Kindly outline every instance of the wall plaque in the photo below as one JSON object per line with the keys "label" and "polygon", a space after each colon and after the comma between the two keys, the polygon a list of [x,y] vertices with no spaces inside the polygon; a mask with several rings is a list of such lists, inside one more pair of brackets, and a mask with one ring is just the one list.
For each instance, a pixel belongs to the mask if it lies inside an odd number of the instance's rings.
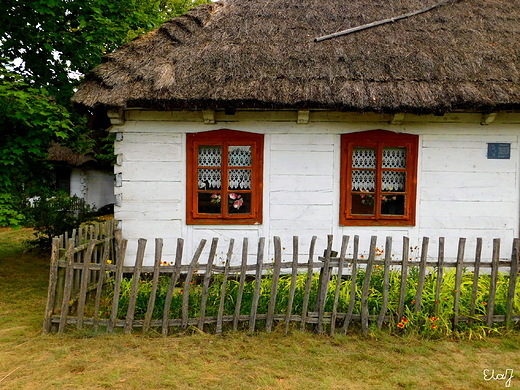
{"label": "wall plaque", "polygon": [[510,159],[510,154],[511,144],[509,143],[488,143],[488,147],[487,156],[488,159]]}

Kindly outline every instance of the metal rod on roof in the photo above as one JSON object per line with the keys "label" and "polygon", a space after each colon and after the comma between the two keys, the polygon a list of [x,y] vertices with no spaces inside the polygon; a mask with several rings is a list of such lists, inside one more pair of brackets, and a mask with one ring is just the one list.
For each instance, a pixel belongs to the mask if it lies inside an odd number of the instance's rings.
{"label": "metal rod on roof", "polygon": [[398,20],[424,13],[450,2],[454,2],[456,0],[444,0],[440,2],[422,9],[387,19],[382,20],[359,26],[328,35],[320,37],[314,39],[314,42],[319,42],[348,34],[370,28],[384,24],[394,22]]}

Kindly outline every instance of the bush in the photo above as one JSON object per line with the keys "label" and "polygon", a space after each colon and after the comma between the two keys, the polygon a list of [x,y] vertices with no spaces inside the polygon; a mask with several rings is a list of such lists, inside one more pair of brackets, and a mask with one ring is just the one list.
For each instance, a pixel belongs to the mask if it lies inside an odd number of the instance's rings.
{"label": "bush", "polygon": [[96,220],[96,209],[76,196],[69,196],[64,193],[59,193],[51,197],[41,197],[35,200],[29,211],[30,217],[34,225],[36,239],[29,242],[32,246],[43,249],[50,248],[52,242],[52,238],[77,228],[83,223]]}

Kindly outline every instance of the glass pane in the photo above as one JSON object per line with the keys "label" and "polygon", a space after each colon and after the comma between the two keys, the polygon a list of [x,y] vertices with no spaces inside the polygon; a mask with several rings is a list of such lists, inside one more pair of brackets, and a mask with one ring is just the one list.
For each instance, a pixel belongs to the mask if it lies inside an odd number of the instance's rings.
{"label": "glass pane", "polygon": [[385,195],[381,197],[381,214],[388,215],[397,215],[401,216],[405,214],[405,195]]}
{"label": "glass pane", "polygon": [[230,190],[246,190],[251,189],[251,169],[230,169],[228,172],[228,182]]}
{"label": "glass pane", "polygon": [[198,213],[219,214],[221,213],[221,193],[198,193]]}
{"label": "glass pane", "polygon": [[352,168],[376,168],[376,151],[374,148],[356,147],[353,149],[352,160]]}
{"label": "glass pane", "polygon": [[211,146],[199,146],[198,151],[198,165],[206,167],[220,167],[222,164],[222,146],[209,145]]}
{"label": "glass pane", "polygon": [[351,210],[351,214],[362,215],[375,215],[375,199],[373,194],[352,194]]}
{"label": "glass pane", "polygon": [[251,166],[252,164],[251,150],[251,146],[229,146],[228,151],[228,165],[231,166],[241,167],[246,166]]}
{"label": "glass pane", "polygon": [[222,181],[221,176],[222,175],[221,170],[217,169],[198,169],[198,189],[212,190],[216,190],[221,189],[221,185]]}
{"label": "glass pane", "polygon": [[399,192],[404,192],[405,190],[406,172],[402,171],[399,172],[395,171],[382,171],[382,191]]}
{"label": "glass pane", "polygon": [[382,167],[385,168],[402,168],[402,169],[406,168],[406,153],[407,151],[405,147],[384,147],[383,150],[383,158]]}
{"label": "glass pane", "polygon": [[251,193],[228,193],[228,210],[229,214],[249,214],[251,211]]}
{"label": "glass pane", "polygon": [[352,191],[375,191],[375,171],[370,171],[352,170]]}

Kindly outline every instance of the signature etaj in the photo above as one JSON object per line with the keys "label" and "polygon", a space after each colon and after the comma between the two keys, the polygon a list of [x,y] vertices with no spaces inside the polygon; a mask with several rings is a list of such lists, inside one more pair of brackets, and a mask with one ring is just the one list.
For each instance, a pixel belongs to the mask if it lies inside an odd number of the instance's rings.
{"label": "signature etaj", "polygon": [[513,373],[513,369],[506,369],[504,373],[495,373],[495,370],[493,370],[485,369],[483,372],[484,376],[484,380],[488,381],[493,380],[505,380],[505,385],[506,387],[510,387],[513,376],[514,377]]}

